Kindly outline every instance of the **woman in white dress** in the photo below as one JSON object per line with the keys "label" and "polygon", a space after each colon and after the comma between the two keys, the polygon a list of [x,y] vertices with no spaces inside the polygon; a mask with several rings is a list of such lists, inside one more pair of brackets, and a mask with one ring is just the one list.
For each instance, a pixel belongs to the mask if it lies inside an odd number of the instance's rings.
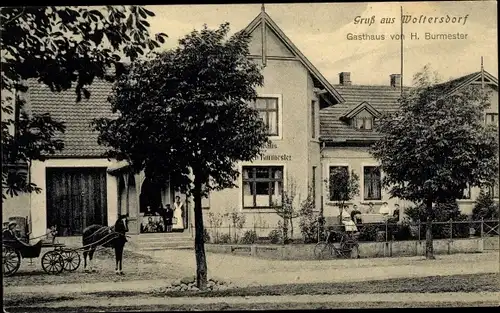
{"label": "woman in white dress", "polygon": [[173,209],[174,209],[174,215],[173,213],[174,219],[174,227],[172,228],[179,229],[184,229],[184,211],[183,204],[180,200],[180,196],[176,196],[176,201],[175,201]]}

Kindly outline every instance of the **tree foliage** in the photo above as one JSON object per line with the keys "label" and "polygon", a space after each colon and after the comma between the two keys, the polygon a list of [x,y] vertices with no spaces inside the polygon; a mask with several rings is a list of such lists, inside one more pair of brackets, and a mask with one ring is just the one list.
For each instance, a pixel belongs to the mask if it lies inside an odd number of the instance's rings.
{"label": "tree foliage", "polygon": [[64,130],[64,124],[52,119],[49,113],[29,115],[22,113],[24,102],[20,94],[28,91],[28,81],[33,80],[46,85],[54,92],[75,88],[77,102],[83,96],[89,99],[90,93],[86,87],[92,84],[95,78],[113,80],[114,75],[109,75],[109,67],[117,68],[115,74],[119,74],[123,71],[122,59],[134,60],[149,51],[158,48],[165,40],[166,34],[157,34],[154,39],[150,37],[148,18],[154,16],[153,12],[137,6],[75,7],[34,6],[30,7],[5,7],[0,9],[1,57],[2,113],[10,117],[2,119],[2,155],[4,163],[10,166],[2,166],[2,185],[9,195],[15,195],[19,192],[41,191],[36,186],[26,181],[26,175],[18,171],[11,165],[41,159],[46,155],[63,149],[63,142],[53,137]]}
{"label": "tree foliage", "polygon": [[194,31],[179,41],[179,46],[175,49],[158,54],[156,58],[135,62],[131,65],[127,75],[119,78],[115,86],[113,95],[110,99],[113,111],[119,113],[118,119],[100,119],[95,121],[96,129],[100,131],[99,142],[109,147],[109,156],[128,160],[135,171],[145,170],[146,176],[153,176],[162,181],[169,179],[172,185],[193,195],[196,233],[195,242],[198,287],[204,288],[207,280],[207,273],[203,241],[203,222],[201,206],[201,196],[212,190],[234,187],[239,173],[235,165],[240,161],[251,161],[260,153],[264,144],[268,142],[264,123],[249,103],[257,98],[256,87],[262,85],[263,78],[257,65],[248,59],[250,34],[241,31],[228,38],[229,24],[224,24],[214,31],[205,27],[200,31]]}
{"label": "tree foliage", "polygon": [[[380,163],[384,173],[383,186],[388,188],[391,196],[425,205],[427,222],[431,224],[433,203],[442,203],[459,198],[467,187],[482,187],[493,183],[498,172],[498,138],[497,129],[493,126],[486,126],[484,122],[484,110],[490,105],[488,92],[475,85],[466,86],[452,94],[446,94],[442,84],[436,84],[428,66],[414,77],[414,87],[400,98],[400,110],[382,116],[375,125],[382,138],[372,146],[371,153]],[[427,245],[427,256],[432,259],[432,232],[426,233]]]}
{"label": "tree foliage", "polygon": [[324,181],[328,191],[328,196],[330,201],[334,201],[339,208],[343,208],[346,202],[352,200],[355,196],[359,195],[359,176],[352,170],[350,174],[346,167],[337,167],[330,171],[328,179]]}
{"label": "tree foliage", "polygon": [[286,186],[282,193],[281,205],[275,204],[274,207],[276,213],[282,220],[282,233],[283,244],[287,244],[290,238],[294,239],[293,238],[293,220],[300,216],[299,208],[300,204],[300,195],[297,194],[297,184],[293,178],[288,178]]}
{"label": "tree foliage", "polygon": [[390,194],[395,197],[416,202],[444,200],[450,198],[456,199],[461,197],[464,189],[468,187],[481,187],[493,183],[498,170],[498,137],[497,130],[493,125],[485,126],[484,119],[484,109],[490,105],[488,93],[474,84],[463,88],[453,95],[443,95],[439,85],[434,86],[428,67],[421,73],[417,74],[415,78],[416,86],[400,99],[400,110],[383,116],[377,122],[376,129],[383,137],[372,146],[372,154],[378,160],[385,175],[383,181],[384,187],[389,187]]}

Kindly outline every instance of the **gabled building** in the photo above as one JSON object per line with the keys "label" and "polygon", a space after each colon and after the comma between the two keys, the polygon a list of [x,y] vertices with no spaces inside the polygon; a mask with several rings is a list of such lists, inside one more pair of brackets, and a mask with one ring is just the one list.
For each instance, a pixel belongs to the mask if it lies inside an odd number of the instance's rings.
{"label": "gabled building", "polygon": [[[263,9],[259,14],[245,29],[252,37],[250,44],[250,57],[263,66],[264,86],[257,88],[258,100],[253,104],[268,126],[271,142],[262,157],[252,162],[245,162],[237,165],[241,175],[236,184],[240,187],[211,193],[204,201],[205,215],[209,212],[224,213],[236,210],[246,213],[246,227],[265,230],[258,235],[267,235],[270,227],[274,227],[279,219],[274,208],[280,207],[284,188],[293,182],[300,197],[305,200],[311,186],[317,207],[321,206],[320,113],[321,109],[343,102],[343,98],[327,80],[289,39]],[[66,131],[61,137],[65,143],[64,150],[51,156],[44,162],[34,161],[30,167],[31,180],[43,189],[42,193],[28,195],[30,205],[25,214],[31,217],[32,231],[34,236],[42,235],[49,226],[58,225],[61,234],[67,236],[80,235],[83,228],[93,223],[112,224],[118,214],[129,213],[131,233],[141,233],[140,225],[148,205],[173,203],[175,195],[179,195],[187,208],[187,232],[193,225],[192,202],[183,195],[175,193],[175,187],[166,182],[160,191],[152,192],[144,173],[131,174],[126,163],[106,159],[103,155],[106,149],[97,143],[97,134],[90,125],[94,118],[112,115],[107,99],[111,91],[111,85],[103,81],[97,81],[90,86],[91,98],[77,103],[73,90],[53,94],[48,87],[31,81],[27,107],[34,112],[50,112],[54,118],[66,123]]]}
{"label": "gabled building", "polygon": [[[387,85],[378,86],[370,85],[355,85],[349,72],[341,72],[339,76],[339,84],[333,86],[342,96],[346,101],[338,105],[328,107],[320,111],[321,129],[321,141],[323,146],[321,155],[323,177],[329,177],[330,171],[337,167],[343,167],[349,171],[354,171],[360,178],[360,195],[350,203],[361,207],[366,206],[371,202],[377,211],[383,202],[388,202],[391,207],[397,203],[403,208],[410,205],[396,198],[390,199],[388,192],[381,187],[381,178],[383,174],[379,168],[379,163],[369,154],[369,146],[379,139],[380,135],[374,130],[373,126],[380,114],[387,112],[393,112],[399,109],[398,100],[401,94],[401,78],[399,74],[393,74],[389,76]],[[492,123],[498,125],[498,80],[486,71],[480,71],[433,86],[443,96],[450,95],[471,84],[480,85],[491,91],[490,96],[491,107],[485,111],[485,123]],[[475,198],[480,193],[477,188],[464,190],[464,197],[458,201],[463,213],[471,214]],[[325,214],[331,214],[328,212],[338,212],[331,200],[325,195],[324,202]],[[498,199],[498,185],[491,191],[496,199]],[[402,91],[408,91],[410,87],[404,87]]]}
{"label": "gabled building", "polygon": [[[297,199],[304,200],[309,194],[314,198],[317,210],[323,205],[325,216],[336,216],[338,211],[328,198],[323,181],[333,167],[342,166],[359,173],[361,181],[361,196],[352,202],[363,205],[373,201],[377,207],[383,201],[397,203],[398,199],[389,199],[386,191],[381,189],[381,174],[376,161],[368,154],[368,146],[381,137],[372,129],[376,119],[385,112],[398,110],[400,76],[394,73],[386,86],[354,85],[348,72],[341,72],[338,85],[332,85],[290,40],[263,9],[258,16],[244,29],[251,34],[250,57],[263,66],[264,85],[257,89],[258,99],[253,105],[268,126],[271,143],[261,157],[254,161],[237,164],[240,175],[235,188],[212,192],[203,202],[205,225],[209,226],[208,213],[229,213],[235,210],[246,214],[245,228],[257,229],[259,236],[267,236],[280,220],[275,209],[281,205],[284,190],[295,184]],[[29,168],[30,180],[42,188],[42,192],[11,199],[4,206],[4,219],[10,215],[29,216],[33,237],[43,235],[49,226],[57,225],[62,236],[79,236],[85,226],[96,223],[112,225],[118,214],[128,213],[130,217],[130,234],[140,234],[148,206],[173,204],[175,196],[180,196],[186,208],[187,222],[185,226],[173,225],[177,231],[190,232],[193,225],[193,201],[176,192],[176,188],[168,182],[157,188],[151,185],[144,173],[134,174],[128,170],[128,164],[104,158],[105,148],[97,143],[97,133],[92,130],[91,123],[94,118],[113,116],[107,98],[111,92],[111,84],[97,80],[89,88],[92,96],[76,104],[76,96],[73,90],[57,93],[51,92],[49,88],[31,81],[26,106],[28,112],[50,113],[55,119],[66,123],[66,132],[59,137],[64,140],[65,148],[43,162],[34,160]],[[467,84],[481,83],[493,90],[492,106],[486,114],[487,121],[498,123],[498,84],[496,79],[486,72],[471,74],[440,86],[451,93]],[[470,199],[460,201],[469,212],[476,193],[472,190]],[[301,236],[297,224],[294,235]],[[226,226],[229,219],[222,221]]]}

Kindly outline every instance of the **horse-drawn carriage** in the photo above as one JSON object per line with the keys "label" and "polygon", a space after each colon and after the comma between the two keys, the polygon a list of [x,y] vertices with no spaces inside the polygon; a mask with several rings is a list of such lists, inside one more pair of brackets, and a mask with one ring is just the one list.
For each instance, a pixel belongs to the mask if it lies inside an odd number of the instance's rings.
{"label": "horse-drawn carriage", "polygon": [[20,240],[8,230],[4,231],[2,240],[3,244],[2,246],[3,276],[10,276],[16,273],[19,269],[23,258],[39,258],[42,252],[42,248],[53,248],[42,255],[41,264],[44,271],[49,274],[58,274],[65,270],[71,272],[78,269],[81,262],[81,258],[78,251],[83,251],[84,261],[84,269],[86,269],[87,263],[87,255],[91,263],[94,253],[99,246],[102,249],[111,248],[115,248],[116,264],[116,269],[117,273],[123,274],[122,269],[123,247],[127,241],[125,233],[128,232],[128,215],[120,215],[114,226],[110,227],[101,225],[91,225],[83,230],[82,240],[83,246],[78,248],[68,248],[63,244],[55,242],[55,234],[58,232],[50,232],[37,238],[44,237],[50,233],[53,239],[49,242],[40,241],[33,245],[25,243]]}
{"label": "horse-drawn carriage", "polygon": [[39,258],[42,252],[42,248],[53,248],[51,251],[45,252],[41,258],[41,264],[44,271],[49,274],[60,274],[63,270],[70,271],[75,271],[79,267],[81,260],[79,253],[74,249],[67,249],[64,244],[52,243],[46,243],[40,241],[33,245],[26,244],[20,241],[10,240],[3,240],[2,252],[3,272],[3,276],[10,276],[14,274],[19,270],[22,260],[23,259],[28,259]]}

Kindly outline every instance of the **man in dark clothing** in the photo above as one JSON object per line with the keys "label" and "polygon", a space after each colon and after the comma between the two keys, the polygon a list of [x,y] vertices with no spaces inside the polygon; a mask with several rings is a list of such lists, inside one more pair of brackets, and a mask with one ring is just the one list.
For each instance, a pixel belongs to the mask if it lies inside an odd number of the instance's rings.
{"label": "man in dark clothing", "polygon": [[15,234],[15,229],[17,225],[17,223],[13,221],[12,221],[8,223],[8,228],[4,230],[2,234],[3,236],[3,240],[8,241],[19,241]]}
{"label": "man in dark clothing", "polygon": [[358,209],[356,204],[355,206],[354,204],[353,209],[350,214],[353,221],[357,224],[361,224],[362,222],[360,215],[361,215],[361,213]]}
{"label": "man in dark clothing", "polygon": [[169,204],[166,205],[165,214],[165,223],[167,233],[172,231],[173,213],[173,210]]}
{"label": "man in dark clothing", "polygon": [[10,221],[8,225],[8,228],[3,231],[2,234],[2,239],[4,242],[8,242],[11,246],[19,248],[28,247],[32,247],[32,246],[26,243],[21,240],[16,236],[15,231],[17,224],[15,221]]}

